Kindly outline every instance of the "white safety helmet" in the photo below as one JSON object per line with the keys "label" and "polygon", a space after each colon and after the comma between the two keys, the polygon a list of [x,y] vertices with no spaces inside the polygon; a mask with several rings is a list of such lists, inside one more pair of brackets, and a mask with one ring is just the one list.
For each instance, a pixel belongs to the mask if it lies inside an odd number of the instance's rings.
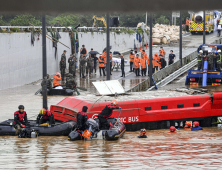
{"label": "white safety helmet", "polygon": [[221,50],[219,48],[218,53],[221,53]]}
{"label": "white safety helmet", "polygon": [[202,49],[201,51],[200,49],[199,53],[203,53]]}

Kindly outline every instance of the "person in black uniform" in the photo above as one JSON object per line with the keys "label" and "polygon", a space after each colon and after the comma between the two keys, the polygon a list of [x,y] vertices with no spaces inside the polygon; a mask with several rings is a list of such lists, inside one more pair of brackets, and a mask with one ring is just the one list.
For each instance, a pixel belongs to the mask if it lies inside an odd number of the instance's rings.
{"label": "person in black uniform", "polygon": [[169,64],[167,65],[170,65],[174,63],[174,61],[176,58],[175,54],[173,54],[173,50],[171,50],[169,56],[168,60]]}
{"label": "person in black uniform", "polygon": [[138,138],[147,138],[146,133],[146,129],[145,128],[140,130],[140,136],[139,134]]}
{"label": "person in black uniform", "polygon": [[110,105],[106,105],[106,106],[98,116],[99,122],[99,126],[100,130],[106,130],[110,128],[110,125],[107,120],[112,114],[114,109],[122,109],[121,107],[117,107],[118,104],[116,100],[113,100]]}
{"label": "person in black uniform", "polygon": [[88,107],[87,106],[83,106],[82,111],[77,113],[77,129],[83,131],[86,129],[86,125],[85,124],[88,118],[87,117],[87,113]]}
{"label": "person in black uniform", "polygon": [[14,126],[16,130],[16,135],[19,134],[20,130],[21,132],[21,128],[25,128],[27,124],[28,120],[27,122],[27,115],[25,111],[24,112],[24,107],[23,105],[19,105],[18,108],[19,110],[14,113]]}
{"label": "person in black uniform", "polygon": [[120,77],[125,77],[125,73],[124,69],[125,65],[123,55],[122,54],[120,55],[121,59],[121,66],[122,76]]}

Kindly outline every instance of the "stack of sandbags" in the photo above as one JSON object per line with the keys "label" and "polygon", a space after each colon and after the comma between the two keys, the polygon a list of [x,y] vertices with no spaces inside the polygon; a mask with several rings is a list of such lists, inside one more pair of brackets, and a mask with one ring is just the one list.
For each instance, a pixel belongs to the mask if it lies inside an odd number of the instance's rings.
{"label": "stack of sandbags", "polygon": [[[153,34],[153,43],[156,44],[165,43],[163,44],[168,43],[170,43],[170,41],[175,41],[179,40],[179,35],[180,27],[178,26],[172,25],[174,26],[166,25],[155,24],[155,25],[152,30]],[[142,23],[138,23],[137,27],[141,27],[142,25]],[[149,30],[150,30],[150,28],[146,26],[146,29]],[[183,33],[185,33],[184,31]]]}

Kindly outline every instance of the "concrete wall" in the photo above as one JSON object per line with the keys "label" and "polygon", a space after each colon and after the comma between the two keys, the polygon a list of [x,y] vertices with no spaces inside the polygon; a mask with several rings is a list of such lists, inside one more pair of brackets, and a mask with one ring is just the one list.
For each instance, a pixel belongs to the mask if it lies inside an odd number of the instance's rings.
{"label": "concrete wall", "polygon": [[[31,43],[31,33],[11,33],[13,34],[5,33],[0,33],[0,66],[1,64],[0,71],[0,90],[3,89],[14,87],[30,83],[34,81],[38,80],[42,78],[42,39],[41,34],[38,41],[36,36],[35,38],[34,47]],[[53,74],[59,70],[58,64],[61,58],[61,54],[63,53],[63,50],[67,50],[67,59],[72,51],[58,42],[58,48],[56,59],[55,56],[55,49],[52,45],[52,41],[46,38],[47,44],[47,71],[49,74]],[[71,48],[71,44],[70,39],[68,33],[60,33],[61,37],[63,37],[59,40]]]}
{"label": "concrete wall", "polygon": [[[106,33],[96,32],[92,32],[83,33],[85,32],[80,32],[79,35],[79,42],[80,48],[81,48],[83,44],[84,44],[88,52],[92,48],[96,51],[100,52],[104,51],[103,50],[106,46]],[[136,34],[121,33],[119,34],[112,32],[110,34],[110,44],[112,47],[111,51],[123,51],[132,48],[134,48],[134,39],[136,38]]]}

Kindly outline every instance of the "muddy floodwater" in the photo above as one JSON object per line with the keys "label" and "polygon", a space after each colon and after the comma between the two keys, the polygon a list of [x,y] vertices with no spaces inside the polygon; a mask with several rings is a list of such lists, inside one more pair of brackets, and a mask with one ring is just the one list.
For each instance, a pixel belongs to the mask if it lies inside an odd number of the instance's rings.
{"label": "muddy floodwater", "polygon": [[[102,168],[109,169],[192,169],[222,169],[222,129],[218,127],[213,127],[209,128],[203,128],[203,131],[194,132],[182,129],[177,131],[177,133],[168,133],[169,129],[147,131],[148,139],[138,139],[139,132],[126,132],[123,138],[117,141],[104,141],[100,140],[88,141],[68,141],[67,136],[57,137],[40,137],[32,139],[28,138],[27,139],[8,136],[0,136],[0,169],[87,169],[98,169]],[[3,121],[13,117],[13,113],[17,110],[18,105],[24,104],[29,119],[35,119],[42,106],[42,98],[40,95],[36,96],[33,93],[39,89],[39,83],[32,85],[27,85],[20,87],[0,91],[0,111],[1,109],[0,120]],[[55,104],[62,100],[63,96],[48,97],[48,105]]]}

